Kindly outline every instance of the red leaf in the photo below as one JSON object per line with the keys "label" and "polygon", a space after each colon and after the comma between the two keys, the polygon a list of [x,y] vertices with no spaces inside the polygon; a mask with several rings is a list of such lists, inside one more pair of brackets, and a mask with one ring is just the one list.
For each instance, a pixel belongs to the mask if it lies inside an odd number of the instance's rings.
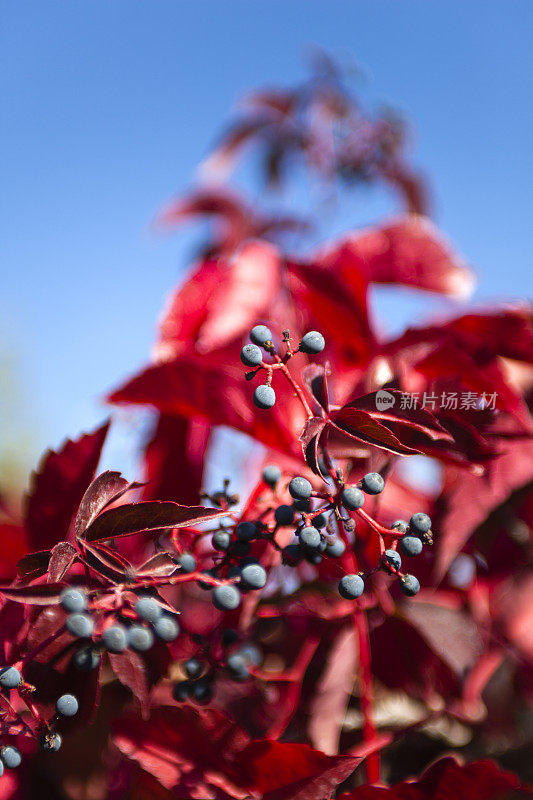
{"label": "red leaf", "polygon": [[109,427],[109,422],[95,431],[84,435],[74,441],[67,440],[59,452],[48,451],[42,459],[38,472],[33,474],[26,509],[26,526],[30,545],[37,549],[45,549],[66,538],[71,521],[92,478],[99,462],[101,452]]}
{"label": "red leaf", "polygon": [[65,587],[65,583],[47,583],[45,584],[37,584],[26,586],[22,586],[0,587],[0,594],[2,594],[8,599],[17,602],[35,605],[49,605],[53,603],[59,602],[59,598],[62,591]]}
{"label": "red leaf", "polygon": [[387,409],[379,408],[377,402],[378,392],[374,392],[361,396],[346,404],[343,408],[354,408],[362,410],[370,414],[373,419],[381,421],[385,424],[391,423],[404,428],[418,431],[433,440],[453,441],[453,437],[442,426],[434,415],[414,400],[412,407],[402,408],[401,400],[404,393],[395,389],[387,389],[386,394],[392,396],[394,403]]}
{"label": "red leaf", "polygon": [[310,718],[308,727],[310,740],[316,748],[330,755],[338,753],[339,737],[356,676],[357,656],[357,645],[354,631],[350,628],[339,632],[328,654],[322,675],[316,686],[310,709]]}
{"label": "red leaf", "polygon": [[437,800],[503,800],[513,791],[520,791],[522,796],[532,796],[532,790],[522,784],[516,776],[511,773],[500,770],[497,764],[491,761],[480,761],[462,766],[452,757],[446,757],[433,764],[419,780],[399,783],[389,789],[365,786],[359,788],[350,793],[343,793],[338,800]]}
{"label": "red leaf", "polygon": [[315,417],[306,421],[300,438],[303,454],[307,464],[314,473],[321,476],[318,459],[319,457],[319,448],[320,438],[323,431],[327,424],[327,420],[319,417]]}
{"label": "red leaf", "polygon": [[88,541],[102,540],[131,535],[143,531],[156,531],[166,528],[176,528],[194,525],[206,521],[225,516],[228,512],[200,506],[183,506],[170,501],[148,501],[131,504],[127,504],[102,512],[89,526],[85,532],[84,538]]}
{"label": "red leaf", "polygon": [[385,426],[373,419],[370,413],[346,406],[330,416],[330,426],[340,431],[352,440],[363,442],[399,455],[410,455],[419,454],[419,450],[406,446]]}
{"label": "red leaf", "polygon": [[137,576],[167,576],[172,574],[177,569],[177,565],[175,561],[168,552],[159,552],[150,558],[139,567],[136,571]]}
{"label": "red leaf", "polygon": [[109,659],[113,670],[120,682],[132,692],[133,697],[137,699],[140,705],[142,717],[147,720],[149,709],[149,692],[150,690],[146,666],[142,657],[137,653],[128,650],[123,653],[115,654],[109,653]]}
{"label": "red leaf", "polygon": [[426,217],[410,215],[390,224],[349,235],[338,242],[334,242],[318,256],[326,264],[334,261],[342,279],[349,285],[354,281],[359,281],[362,274],[370,283],[402,284],[429,291],[461,297],[468,296],[473,288],[473,276],[461,258],[455,253],[439,231]]}
{"label": "red leaf", "polygon": [[84,551],[84,559],[87,564],[101,575],[106,577],[116,583],[121,583],[126,582],[135,575],[135,571],[131,563],[120,554],[110,549],[100,542],[96,544],[92,544],[85,539],[79,541]]}
{"label": "red leaf", "polygon": [[262,794],[263,800],[321,800],[330,796],[334,789],[356,769],[362,759],[345,756],[328,756],[304,744],[260,740],[251,743],[238,755],[237,764],[249,786]]}
{"label": "red leaf", "polygon": [[302,374],[304,381],[312,395],[323,410],[327,413],[329,412],[329,397],[327,379],[331,372],[329,362],[324,365],[310,364],[305,367]]}
{"label": "red leaf", "polygon": [[68,542],[60,542],[52,548],[48,569],[48,581],[54,583],[60,581],[69,569],[73,563],[78,554],[76,548]]}
{"label": "red leaf", "polygon": [[129,490],[138,487],[139,484],[129,484],[127,480],[122,477],[119,472],[105,471],[93,481],[85,493],[79,507],[75,523],[75,530],[76,536],[80,537],[88,526],[105,507],[121,497]]}

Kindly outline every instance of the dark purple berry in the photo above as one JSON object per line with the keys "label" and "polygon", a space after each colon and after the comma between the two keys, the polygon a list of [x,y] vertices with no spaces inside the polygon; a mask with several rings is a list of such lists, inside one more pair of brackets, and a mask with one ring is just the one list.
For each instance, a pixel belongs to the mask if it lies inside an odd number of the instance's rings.
{"label": "dark purple berry", "polygon": [[303,336],[299,346],[300,351],[310,355],[315,355],[323,351],[325,346],[325,340],[322,334],[317,331],[310,331]]}
{"label": "dark purple berry", "polygon": [[360,489],[354,486],[346,486],[342,492],[341,497],[342,505],[348,510],[356,510],[362,507],[364,503],[364,496]]}
{"label": "dark purple berry", "polygon": [[222,586],[218,586],[213,590],[212,600],[215,607],[221,611],[228,611],[235,610],[240,605],[241,599],[241,595],[238,589],[233,585],[224,585]]}
{"label": "dark purple berry", "polygon": [[39,741],[40,747],[42,751],[47,752],[57,752],[60,748],[62,744],[62,738],[60,734],[54,732],[46,731],[41,737]]}
{"label": "dark purple berry", "polygon": [[67,630],[74,636],[81,638],[87,638],[92,635],[94,628],[93,620],[86,614],[72,614],[67,617],[66,624]]}
{"label": "dark purple berry", "polygon": [[257,530],[256,525],[252,522],[241,522],[236,526],[235,531],[238,540],[243,541],[250,541],[254,539],[257,534]]}
{"label": "dark purple berry", "polygon": [[423,543],[417,536],[405,535],[400,539],[399,546],[404,556],[413,557],[419,555],[423,549]]}
{"label": "dark purple berry", "polygon": [[345,599],[352,600],[361,596],[365,587],[363,578],[359,575],[355,574],[350,574],[343,576],[338,585],[339,594]]}
{"label": "dark purple berry", "polygon": [[242,362],[245,366],[253,368],[260,366],[263,358],[261,350],[256,344],[247,344],[242,348],[240,356]]}
{"label": "dark purple berry", "polygon": [[214,691],[212,682],[207,680],[201,680],[194,683],[192,687],[192,698],[198,703],[204,705],[210,703],[213,697]]}
{"label": "dark purple berry", "polygon": [[190,697],[192,688],[192,684],[188,681],[180,681],[175,684],[173,688],[173,697],[177,702],[181,703],[186,701]]}
{"label": "dark purple berry", "polygon": [[267,578],[267,574],[262,565],[255,563],[249,564],[243,567],[241,571],[241,582],[245,588],[255,590],[263,588],[266,584]]}
{"label": "dark purple berry", "polygon": [[204,670],[204,666],[202,662],[198,659],[193,657],[187,660],[184,665],[184,669],[186,674],[188,678],[194,680],[200,676]]}
{"label": "dark purple berry", "polygon": [[282,475],[281,469],[276,465],[267,465],[263,470],[262,474],[262,478],[265,483],[272,487],[274,487],[280,479]]}
{"label": "dark purple berry", "polygon": [[220,552],[226,552],[230,548],[231,542],[231,536],[229,532],[225,531],[216,531],[212,537],[211,543],[214,549]]}
{"label": "dark purple berry", "polygon": [[8,666],[0,669],[0,687],[3,689],[13,689],[18,687],[22,680],[21,673],[14,667]]}
{"label": "dark purple berry", "polygon": [[110,653],[117,654],[125,651],[128,645],[128,635],[127,630],[123,625],[115,624],[105,630],[102,635],[103,642],[106,648]]}
{"label": "dark purple berry", "polygon": [[304,555],[299,545],[295,543],[296,544],[290,544],[285,547],[282,552],[283,563],[289,566],[296,566],[302,562]]}
{"label": "dark purple berry", "polygon": [[401,567],[401,558],[400,554],[396,550],[388,549],[383,553],[382,558],[381,565],[384,571],[388,572],[390,575],[394,571],[399,571]]}
{"label": "dark purple berry", "polygon": [[310,498],[312,491],[312,486],[310,482],[303,477],[297,476],[290,481],[288,488],[291,495],[295,500],[307,500]]}
{"label": "dark purple berry", "polygon": [[144,652],[150,649],[154,642],[154,637],[152,632],[150,629],[137,625],[132,625],[128,631],[128,644],[131,649],[137,652]]}
{"label": "dark purple berry", "polygon": [[314,517],[311,521],[312,525],[317,529],[321,529],[326,526],[327,520],[324,514],[318,514],[318,515]]}
{"label": "dark purple berry", "polygon": [[141,597],[135,604],[135,610],[139,618],[150,623],[154,623],[162,614],[162,608],[155,600],[149,597]]}
{"label": "dark purple berry", "polygon": [[378,472],[372,472],[365,475],[362,479],[361,483],[363,491],[368,494],[373,495],[379,494],[383,491],[385,484],[383,477]]}
{"label": "dark purple berry", "polygon": [[78,649],[74,654],[72,660],[75,668],[83,672],[88,672],[98,667],[100,663],[101,659],[100,653],[91,645],[87,645]]}
{"label": "dark purple berry", "polygon": [[291,506],[287,505],[281,505],[275,509],[274,513],[274,517],[277,524],[281,526],[288,526],[292,524],[294,520],[294,510]]}
{"label": "dark purple berry", "polygon": [[264,325],[257,325],[252,328],[250,334],[250,338],[253,343],[259,347],[264,347],[267,343],[272,341],[272,334],[269,328]]}
{"label": "dark purple berry", "polygon": [[78,711],[79,706],[77,698],[71,694],[65,694],[60,696],[56,702],[56,711],[60,716],[71,717],[75,715]]}
{"label": "dark purple berry", "polygon": [[415,576],[409,574],[404,576],[399,580],[401,590],[403,594],[410,597],[415,596],[419,592],[420,588],[420,584],[418,580]]}
{"label": "dark purple berry", "polygon": [[422,512],[414,513],[409,522],[409,527],[411,532],[418,535],[428,532],[431,528],[431,521],[430,517],[426,514]]}
{"label": "dark purple berry", "polygon": [[275,391],[271,386],[264,384],[256,387],[256,388],[253,394],[253,401],[256,407],[263,410],[268,410],[274,406],[276,399]]}
{"label": "dark purple berry", "polygon": [[85,593],[78,589],[72,588],[68,588],[63,590],[60,596],[60,603],[63,609],[68,613],[79,613],[85,611],[87,607],[87,599]]}

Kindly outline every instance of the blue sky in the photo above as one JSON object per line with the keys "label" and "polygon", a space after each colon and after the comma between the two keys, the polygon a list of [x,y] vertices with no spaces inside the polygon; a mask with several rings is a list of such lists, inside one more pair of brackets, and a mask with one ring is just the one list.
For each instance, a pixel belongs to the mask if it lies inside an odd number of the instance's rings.
{"label": "blue sky", "polygon": [[[248,88],[266,84],[290,84],[305,77],[305,48],[314,42],[335,53],[351,52],[365,70],[364,94],[375,101],[390,103],[409,115],[414,127],[413,160],[432,179],[436,220],[475,267],[481,282],[475,300],[531,296],[531,245],[533,106],[533,60],[531,56],[533,6],[529,0],[440,1],[404,0],[264,0],[111,0],[23,0],[3,5],[0,29],[1,145],[0,255],[2,268],[0,300],[0,354],[15,366],[17,400],[5,406],[0,431],[21,431],[28,437],[30,462],[46,447],[95,424],[106,414],[99,398],[147,360],[163,298],[184,270],[195,236],[192,232],[158,237],[148,227],[156,211],[174,194],[186,188],[237,98]],[[383,294],[379,304],[391,329],[407,319],[416,322],[429,307],[426,298]],[[351,222],[369,221],[388,210],[387,198],[364,194]]]}

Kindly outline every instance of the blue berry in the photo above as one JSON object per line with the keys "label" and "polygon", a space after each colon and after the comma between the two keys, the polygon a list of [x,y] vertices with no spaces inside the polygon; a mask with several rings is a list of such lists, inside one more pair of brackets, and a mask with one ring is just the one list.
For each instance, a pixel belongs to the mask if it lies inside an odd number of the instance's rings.
{"label": "blue berry", "polygon": [[261,350],[256,344],[247,344],[242,348],[240,356],[242,362],[245,366],[254,368],[261,365],[263,358]]}
{"label": "blue berry", "polygon": [[187,553],[183,553],[177,557],[177,562],[181,568],[184,573],[193,573],[196,569],[196,560],[192,554]]}
{"label": "blue berry", "polygon": [[244,541],[237,541],[232,543],[230,551],[231,556],[237,558],[242,558],[248,555],[251,547],[250,542]]}
{"label": "blue berry", "polygon": [[234,653],[229,656],[227,660],[227,668],[233,680],[238,681],[242,681],[246,680],[251,676],[247,666],[245,658],[239,653]]}
{"label": "blue berry", "polygon": [[269,328],[264,325],[257,325],[252,328],[250,334],[250,338],[253,343],[259,347],[264,347],[267,342],[272,342],[272,334]]}
{"label": "blue berry", "polygon": [[128,633],[125,627],[119,624],[115,624],[105,630],[102,635],[102,639],[105,646],[110,653],[120,653],[125,651],[128,645]]}
{"label": "blue berry", "polygon": [[267,465],[263,470],[262,474],[262,478],[265,483],[272,487],[274,487],[280,479],[282,475],[281,469],[276,465]]}
{"label": "blue berry", "polygon": [[239,652],[242,657],[248,662],[258,666],[262,663],[263,659],[263,655],[259,647],[253,642],[250,642],[245,644],[240,648]]}
{"label": "blue berry", "polygon": [[341,557],[344,553],[346,548],[344,541],[340,538],[336,538],[331,542],[327,544],[325,554],[335,558]]}
{"label": "blue berry", "polygon": [[72,588],[68,588],[63,590],[60,596],[60,603],[63,609],[68,613],[79,613],[85,611],[87,607],[87,599],[85,594],[78,589]]}
{"label": "blue berry", "polygon": [[300,351],[310,355],[315,355],[323,351],[325,346],[325,340],[322,334],[317,331],[310,331],[303,336],[299,346]]}
{"label": "blue berry", "polygon": [[307,562],[313,565],[319,565],[322,561],[322,557],[321,553],[317,550],[316,551],[310,550],[305,550],[304,557]]}
{"label": "blue berry", "polygon": [[60,716],[71,717],[75,715],[78,711],[79,706],[77,698],[71,694],[65,694],[60,696],[56,702],[56,711]]}
{"label": "blue berry", "polygon": [[21,673],[14,667],[8,666],[0,669],[0,687],[3,689],[13,689],[19,686],[22,680]]}
{"label": "blue berry", "polygon": [[422,552],[423,548],[423,544],[420,538],[416,536],[406,535],[401,538],[399,544],[400,548],[402,552],[405,556],[413,557],[418,555]]}
{"label": "blue berry", "polygon": [[229,532],[225,531],[217,531],[213,534],[211,542],[212,546],[216,551],[222,552],[226,552],[229,548],[231,544],[231,536]]}
{"label": "blue berry", "polygon": [[131,649],[137,652],[144,652],[150,649],[154,642],[154,637],[152,631],[141,626],[133,625],[128,629],[128,644]]}
{"label": "blue berry", "polygon": [[186,674],[188,678],[193,680],[197,678],[201,675],[204,670],[204,666],[200,660],[194,657],[187,660],[184,665],[184,669]]}
{"label": "blue berry", "polygon": [[190,697],[192,688],[192,684],[188,681],[181,681],[177,682],[173,688],[173,697],[178,703],[184,702]]}
{"label": "blue berry", "polygon": [[283,562],[289,566],[296,566],[302,562],[304,555],[299,545],[295,543],[287,545],[282,551]]}
{"label": "blue berry", "polygon": [[221,636],[222,646],[225,648],[227,648],[239,641],[239,637],[238,633],[234,630],[228,628],[223,631]]}
{"label": "blue berry", "polygon": [[288,488],[291,495],[295,500],[307,500],[310,498],[312,491],[312,486],[310,482],[303,477],[297,476],[290,481]]}
{"label": "blue berry", "polygon": [[77,670],[88,672],[98,667],[100,663],[101,659],[99,652],[90,645],[78,649],[74,654],[72,661]]}
{"label": "blue berry", "polygon": [[415,596],[419,592],[420,588],[420,584],[418,580],[415,576],[409,574],[403,576],[400,580],[400,588],[403,594],[410,597]]}
{"label": "blue berry", "polygon": [[338,585],[339,594],[345,599],[352,600],[361,596],[365,587],[363,578],[359,575],[355,574],[350,574],[343,576]]}
{"label": "blue berry", "polygon": [[150,597],[140,597],[135,604],[135,610],[139,618],[145,621],[153,623],[162,615],[162,608],[155,600]]}
{"label": "blue berry", "polygon": [[402,533],[406,533],[410,524],[406,521],[401,519],[398,519],[392,524],[391,529],[396,530]]}
{"label": "blue berry", "polygon": [[252,522],[242,522],[237,525],[235,532],[238,540],[247,542],[255,538],[257,531],[256,525]]}
{"label": "blue berry", "polygon": [[94,628],[94,623],[90,616],[80,613],[76,613],[68,616],[66,622],[66,627],[69,633],[78,638],[87,638],[92,635]]}
{"label": "blue berry", "polygon": [[192,687],[192,696],[195,701],[200,704],[207,704],[211,702],[214,692],[211,681],[205,680],[201,680],[194,683]]}
{"label": "blue berry", "polygon": [[294,520],[294,510],[291,506],[287,505],[281,505],[275,509],[274,513],[274,517],[277,524],[281,526],[288,526],[292,524]]}
{"label": "blue berry", "polygon": [[162,615],[153,625],[156,636],[161,640],[165,642],[171,642],[175,640],[179,634],[180,630],[179,625],[175,619],[168,615]]}
{"label": "blue berry", "polygon": [[212,600],[215,607],[221,611],[228,611],[235,610],[240,605],[241,599],[241,595],[238,589],[233,585],[224,585],[222,586],[218,586],[213,590]]}
{"label": "blue berry", "polygon": [[12,746],[5,746],[0,749],[0,759],[3,764],[6,768],[13,769],[17,768],[21,764],[22,758],[20,751],[16,747]]}
{"label": "blue berry", "polygon": [[39,742],[41,749],[45,752],[57,752],[60,748],[62,744],[62,738],[60,734],[53,732],[48,731],[43,734],[40,739]]}
{"label": "blue berry", "polygon": [[253,394],[253,401],[256,407],[263,410],[268,410],[274,406],[276,399],[275,390],[270,386],[265,384],[257,386]]}
{"label": "blue berry", "polygon": [[2,761],[0,759],[0,778],[3,775],[4,771],[4,765]]}
{"label": "blue berry", "polygon": [[389,549],[383,553],[382,557],[382,561],[381,565],[384,570],[390,574],[392,574],[393,570],[398,571],[401,567],[401,557],[397,551]]}
{"label": "blue berry", "polygon": [[255,563],[249,564],[243,567],[241,571],[241,582],[245,588],[255,590],[263,588],[266,584],[267,578],[267,574],[262,565]]}
{"label": "blue berry", "polygon": [[299,530],[298,537],[301,545],[307,549],[311,550],[315,550],[319,548],[321,543],[321,536],[319,531],[313,526],[305,527]]}
{"label": "blue berry", "polygon": [[431,528],[431,521],[430,517],[426,514],[422,512],[418,512],[413,515],[410,520],[409,525],[410,531],[415,534],[418,535],[428,532]]}
{"label": "blue berry", "polygon": [[365,475],[362,479],[361,483],[363,491],[368,494],[373,495],[379,494],[383,491],[385,484],[383,477],[378,472],[372,472]]}
{"label": "blue berry", "polygon": [[348,510],[356,510],[362,507],[364,503],[364,495],[356,486],[346,486],[342,492],[341,497],[342,505]]}

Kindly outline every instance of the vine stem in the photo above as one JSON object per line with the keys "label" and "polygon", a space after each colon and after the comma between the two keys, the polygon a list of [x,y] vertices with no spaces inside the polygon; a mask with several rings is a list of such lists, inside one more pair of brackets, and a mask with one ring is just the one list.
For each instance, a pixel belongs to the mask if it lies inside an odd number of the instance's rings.
{"label": "vine stem", "polygon": [[289,369],[282,359],[277,355],[275,355],[276,364],[281,371],[282,371],[294,390],[303,407],[308,419],[311,419],[315,416],[312,411],[307,401],[302,389],[294,379]]}

